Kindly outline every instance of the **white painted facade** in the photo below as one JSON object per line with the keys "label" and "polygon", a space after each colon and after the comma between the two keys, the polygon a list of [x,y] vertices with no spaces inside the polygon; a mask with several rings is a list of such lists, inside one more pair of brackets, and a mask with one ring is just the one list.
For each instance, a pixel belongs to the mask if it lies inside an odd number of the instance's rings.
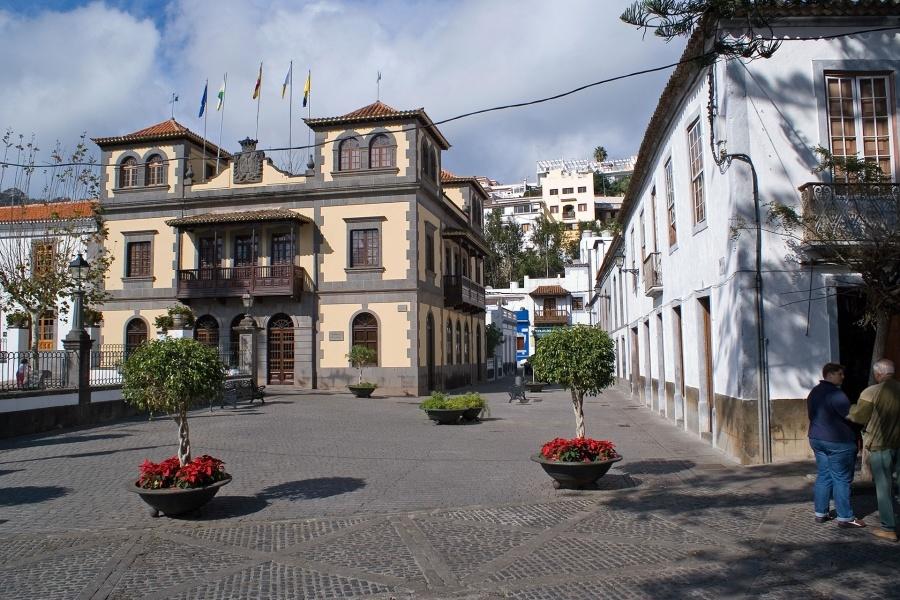
{"label": "white painted facade", "polygon": [[[851,77],[886,75],[889,87],[891,174],[897,182],[897,117],[900,94],[900,34],[896,30],[853,35],[829,40],[791,40],[864,29],[865,18],[805,18],[802,23],[775,21],[773,35],[786,40],[770,60],[717,62],[713,67],[715,117],[707,119],[710,97],[709,68],[691,70],[664,107],[661,103],[646,135],[655,137],[655,143],[639,160],[620,220],[623,232],[612,242],[612,252],[625,254],[621,270],[610,255],[598,277],[600,288],[596,303],[600,321],[617,343],[617,375],[628,381],[648,406],[746,464],[808,456],[804,398],[818,381],[823,363],[845,362],[838,333],[838,287],[854,277],[828,266],[801,264],[793,260],[785,238],[766,227],[766,204],[775,201],[800,208],[800,187],[812,181],[828,181],[827,174],[812,173],[816,160],[812,147],[830,145],[825,78],[839,73]],[[756,229],[751,169],[738,158],[717,166],[710,145],[711,128],[719,151],[749,155],[757,171],[763,218],[761,268],[766,368],[759,361],[760,326],[756,308]],[[703,191],[703,215],[694,207],[690,144],[691,127],[698,127]],[[667,206],[671,189],[676,238],[670,245]],[[658,259],[662,285],[653,285],[651,264]],[[879,26],[898,24],[898,17],[880,18]],[[705,335],[705,306],[710,310],[709,335]],[[759,427],[768,418],[768,431]],[[707,374],[707,355],[712,368]]]}
{"label": "white painted facade", "polygon": [[501,342],[495,349],[493,356],[496,371],[503,375],[510,374],[516,367],[516,314],[508,308],[501,306],[492,306],[486,312],[486,326],[494,325],[504,334]]}
{"label": "white painted facade", "polygon": [[540,218],[549,216],[545,205],[540,197],[511,197],[509,198],[493,198],[485,203],[483,211],[485,221],[494,209],[499,209],[502,214],[503,221],[519,228],[523,235],[523,244],[525,248],[531,248],[535,222]]}

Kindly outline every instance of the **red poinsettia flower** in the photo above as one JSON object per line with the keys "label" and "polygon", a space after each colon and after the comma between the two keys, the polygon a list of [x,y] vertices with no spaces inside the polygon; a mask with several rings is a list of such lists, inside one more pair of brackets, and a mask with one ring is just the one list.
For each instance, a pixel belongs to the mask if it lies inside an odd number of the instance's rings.
{"label": "red poinsettia flower", "polygon": [[574,438],[570,439],[556,438],[542,445],[540,455],[547,460],[566,462],[592,462],[612,459],[618,457],[615,447],[609,440],[597,440],[590,438]]}

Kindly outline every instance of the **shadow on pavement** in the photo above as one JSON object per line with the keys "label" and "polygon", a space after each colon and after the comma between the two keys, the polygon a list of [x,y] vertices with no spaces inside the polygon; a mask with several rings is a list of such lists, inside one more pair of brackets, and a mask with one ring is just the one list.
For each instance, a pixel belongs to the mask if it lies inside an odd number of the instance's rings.
{"label": "shadow on pavement", "polygon": [[0,488],[0,506],[13,506],[25,504],[32,504],[46,501],[61,497],[69,493],[70,489],[65,487],[57,486],[22,486],[24,487]]}
{"label": "shadow on pavement", "polygon": [[215,497],[211,502],[200,509],[197,513],[188,515],[171,517],[175,519],[182,519],[194,521],[201,521],[225,519],[246,516],[263,510],[268,504],[266,500],[258,496],[231,496],[225,495]]}
{"label": "shadow on pavement", "polygon": [[367,485],[364,479],[344,477],[325,477],[288,482],[268,487],[261,492],[259,498],[266,500],[286,499],[291,501],[299,500],[325,498],[355,491]]}
{"label": "shadow on pavement", "polygon": [[24,469],[0,469],[0,476],[21,471]]}
{"label": "shadow on pavement", "polygon": [[131,447],[88,452],[57,455],[35,458],[0,462],[0,464],[12,464],[34,462],[57,459],[70,458],[80,458],[107,455],[123,452],[128,452],[142,450],[147,450],[172,446],[170,443],[163,445]]}
{"label": "shadow on pavement", "polygon": [[16,441],[8,440],[0,443],[0,448],[7,449],[18,449],[31,447],[46,446],[103,440],[116,439],[130,436],[130,434],[124,433],[109,433],[105,434],[78,434],[74,435],[60,434],[47,436],[46,434],[36,438],[29,438],[14,440]]}
{"label": "shadow on pavement", "polygon": [[640,474],[651,474],[655,475],[672,474],[686,471],[696,466],[693,461],[672,459],[657,459],[653,460],[643,460],[631,462],[626,462],[617,469],[629,475]]}

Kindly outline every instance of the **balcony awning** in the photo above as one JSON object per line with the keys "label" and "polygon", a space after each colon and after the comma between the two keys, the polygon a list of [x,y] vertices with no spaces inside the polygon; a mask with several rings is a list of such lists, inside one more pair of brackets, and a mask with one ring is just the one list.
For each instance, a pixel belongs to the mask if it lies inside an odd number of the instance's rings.
{"label": "balcony awning", "polygon": [[262,210],[221,213],[207,213],[167,220],[166,225],[174,227],[187,228],[210,225],[291,221],[301,223],[312,223],[311,219],[296,212],[286,209],[264,209]]}
{"label": "balcony awning", "polygon": [[452,228],[443,230],[442,237],[446,239],[452,239],[463,245],[465,245],[472,249],[478,250],[484,256],[491,254],[490,249],[483,240],[469,231]]}
{"label": "balcony awning", "polygon": [[565,297],[570,295],[570,293],[560,285],[544,285],[536,287],[529,295],[533,296],[553,297]]}

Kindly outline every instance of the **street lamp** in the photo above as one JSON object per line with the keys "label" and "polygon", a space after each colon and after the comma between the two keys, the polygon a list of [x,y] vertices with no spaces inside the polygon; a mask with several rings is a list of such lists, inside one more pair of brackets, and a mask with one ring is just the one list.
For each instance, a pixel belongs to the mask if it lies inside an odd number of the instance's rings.
{"label": "street lamp", "polygon": [[243,318],[239,326],[246,327],[252,327],[256,325],[250,313],[254,302],[254,297],[249,293],[244,293],[242,296],[242,302],[246,310],[244,320]]}
{"label": "street lamp", "polygon": [[639,269],[633,269],[623,268],[625,260],[624,252],[619,252],[614,256],[614,260],[615,264],[621,272],[631,273],[636,276],[639,272]]}
{"label": "street lamp", "polygon": [[83,282],[88,272],[90,265],[79,251],[75,258],[69,263],[68,268],[71,275],[75,278],[76,286],[74,293],[73,322],[71,330],[67,336],[67,339],[78,340],[89,337],[83,326],[83,311],[84,295]]}

